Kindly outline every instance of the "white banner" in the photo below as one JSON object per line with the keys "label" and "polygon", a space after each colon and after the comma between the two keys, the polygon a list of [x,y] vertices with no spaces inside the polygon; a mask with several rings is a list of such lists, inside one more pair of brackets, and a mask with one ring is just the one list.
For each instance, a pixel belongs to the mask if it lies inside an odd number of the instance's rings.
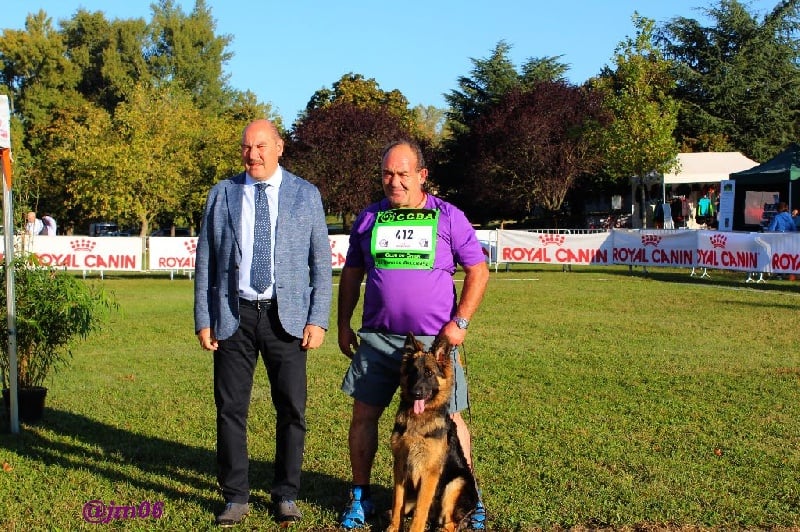
{"label": "white banner", "polygon": [[143,239],[138,237],[99,237],[77,236],[49,236],[39,235],[32,237],[27,237],[26,249],[36,254],[43,265],[65,268],[69,270],[96,271],[114,270],[119,271],[142,271]]}
{"label": "white banner", "polygon": [[150,237],[148,240],[148,268],[151,270],[194,270],[195,266],[195,259],[197,243],[197,237]]}
{"label": "white banner", "polygon": [[765,234],[754,233],[754,239],[760,250],[763,250],[759,256],[766,255],[767,261],[762,270],[757,270],[776,274],[791,273],[800,273],[800,233],[763,233]]}
{"label": "white banner", "polygon": [[630,265],[645,266],[690,267],[695,265],[695,252],[697,244],[697,231],[685,230],[649,230],[645,231],[633,230],[616,230],[612,230],[613,238],[613,263]]}
{"label": "white banner", "polygon": [[331,244],[331,260],[333,269],[342,269],[344,265],[348,248],[349,248],[349,235],[329,235],[329,239]]}
{"label": "white banner", "polygon": [[[150,237],[148,241],[149,251],[149,270],[193,270],[195,266],[195,260],[197,241],[197,237]],[[331,250],[331,264],[334,269],[341,269],[344,264],[349,243],[349,235],[329,235]]]}
{"label": "white banner", "polygon": [[761,239],[768,235],[759,233],[742,233],[707,231],[697,231],[697,266],[714,269],[737,270],[751,272],[768,272],[769,254],[761,243]]}
{"label": "white banner", "polygon": [[606,265],[612,263],[612,240],[611,233],[606,232],[574,235],[570,234],[540,233],[518,230],[498,230],[497,242],[498,262],[569,264],[601,264]]}

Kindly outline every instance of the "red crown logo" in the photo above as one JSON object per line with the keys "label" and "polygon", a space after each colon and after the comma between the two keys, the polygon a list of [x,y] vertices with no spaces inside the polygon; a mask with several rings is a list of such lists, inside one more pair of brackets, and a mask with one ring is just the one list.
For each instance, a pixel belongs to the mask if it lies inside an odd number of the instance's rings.
{"label": "red crown logo", "polygon": [[186,240],[185,242],[184,240],[184,245],[188,252],[193,256],[196,252],[197,244],[196,240]]}
{"label": "red crown logo", "polygon": [[97,243],[91,240],[82,238],[70,242],[70,245],[74,251],[85,251],[92,252]]}
{"label": "red crown logo", "polygon": [[643,234],[641,237],[641,241],[644,246],[652,245],[657,248],[663,238],[659,236],[654,234]]}
{"label": "red crown logo", "polygon": [[724,234],[717,233],[710,237],[710,242],[714,248],[725,248],[727,243],[727,238]]}
{"label": "red crown logo", "polygon": [[558,234],[543,234],[538,237],[542,245],[545,246],[552,244],[557,246],[561,246],[565,240],[565,236]]}

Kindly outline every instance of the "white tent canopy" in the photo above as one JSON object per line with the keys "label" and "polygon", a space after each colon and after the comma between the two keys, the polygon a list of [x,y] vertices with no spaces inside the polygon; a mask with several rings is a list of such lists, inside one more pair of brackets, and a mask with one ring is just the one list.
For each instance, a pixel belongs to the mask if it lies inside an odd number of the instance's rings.
{"label": "white tent canopy", "polygon": [[709,183],[717,183],[722,180],[729,179],[729,174],[750,169],[760,164],[748,158],[739,152],[698,152],[696,153],[679,153],[677,157],[679,165],[673,173],[667,173],[663,175],[663,185],[678,184]]}

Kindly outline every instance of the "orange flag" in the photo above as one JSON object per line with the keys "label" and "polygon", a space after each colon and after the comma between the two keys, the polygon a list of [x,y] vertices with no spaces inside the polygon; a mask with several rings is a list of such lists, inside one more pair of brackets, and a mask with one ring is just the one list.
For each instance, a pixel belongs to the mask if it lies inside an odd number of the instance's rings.
{"label": "orange flag", "polygon": [[12,186],[12,179],[11,164],[10,149],[2,149],[0,152],[2,152],[2,164],[3,172],[8,190],[11,190]]}

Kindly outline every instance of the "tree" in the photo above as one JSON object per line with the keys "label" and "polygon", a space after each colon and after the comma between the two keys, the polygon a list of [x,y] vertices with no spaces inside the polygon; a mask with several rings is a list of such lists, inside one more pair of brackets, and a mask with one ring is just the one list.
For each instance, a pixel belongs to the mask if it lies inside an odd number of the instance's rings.
{"label": "tree", "polygon": [[665,55],[674,62],[677,84],[673,93],[681,103],[677,133],[684,150],[732,150],[740,151],[758,160],[768,159],[797,139],[800,132],[800,70],[797,62],[800,55],[800,42],[797,38],[799,1],[795,0],[780,1],[759,23],[738,0],[720,0],[716,6],[703,11],[715,23],[705,27],[694,19],[678,17],[666,24],[657,36]]}
{"label": "tree", "polygon": [[440,144],[447,134],[444,129],[446,114],[446,110],[432,106],[416,105],[412,110],[414,117],[414,121],[421,136],[426,139],[430,144],[435,146]]}
{"label": "tree", "polygon": [[468,137],[472,126],[491,108],[497,104],[511,91],[529,89],[540,81],[560,81],[568,66],[558,62],[556,57],[528,59],[519,73],[508,56],[511,48],[505,41],[499,41],[491,55],[484,59],[471,59],[473,66],[469,76],[461,76],[458,81],[459,88],[444,96],[449,105],[446,117],[444,137],[441,147],[433,161],[433,169],[432,174],[439,186],[441,195],[450,199],[463,198],[464,178],[471,171],[467,164],[471,157]]}
{"label": "tree", "polygon": [[108,112],[112,114],[117,105],[131,95],[137,83],[149,77],[149,70],[144,54],[148,42],[147,25],[142,19],[109,22],[101,12],[90,13],[84,10],[79,10],[72,19],[62,22],[62,32],[67,48],[66,54],[72,64],[80,70],[80,78],[76,89],[87,99],[104,108]]}
{"label": "tree", "polygon": [[215,22],[204,0],[196,0],[194,9],[187,17],[180,8],[175,6],[173,0],[159,0],[158,4],[153,4],[153,17],[151,25],[153,47],[149,59],[155,79],[178,83],[193,96],[194,100],[200,108],[218,109],[228,103],[227,75],[223,75],[222,67],[233,55],[225,50],[232,38],[226,35],[218,36],[214,34]]}
{"label": "tree", "polygon": [[158,214],[181,212],[192,189],[193,177],[199,173],[197,158],[200,132],[195,126],[202,118],[188,94],[177,89],[164,88],[156,90],[140,87],[131,101],[120,104],[113,118],[97,107],[86,108],[73,115],[63,115],[50,129],[52,152],[47,156],[71,177],[65,191],[74,203],[81,206],[85,217],[114,219],[122,223],[139,225],[141,237],[147,235],[150,224]]}
{"label": "tree", "polygon": [[350,73],[343,76],[329,88],[322,88],[314,93],[308,103],[305,111],[294,124],[289,136],[284,160],[298,172],[318,186],[329,214],[341,215],[345,229],[349,228],[354,215],[370,202],[380,197],[380,153],[385,144],[398,138],[419,138],[423,136],[413,111],[408,109],[408,101],[399,90],[383,91],[374,79],[367,79],[361,74]]}
{"label": "tree", "polygon": [[619,45],[615,53],[615,72],[606,71],[591,83],[605,94],[605,105],[614,116],[614,121],[606,128],[599,132],[599,142],[603,145],[606,156],[606,168],[609,174],[617,179],[636,179],[634,185],[641,186],[641,224],[646,225],[645,210],[647,175],[667,172],[673,168],[677,157],[678,147],[673,136],[677,121],[678,104],[668,94],[675,84],[670,72],[671,65],[652,44],[654,22],[635,13],[632,19],[637,30],[635,39],[629,38]]}
{"label": "tree", "polygon": [[[70,185],[75,182],[82,182],[96,176],[102,187],[103,178],[112,175],[112,168],[115,162],[111,157],[108,143],[112,130],[111,115],[99,106],[84,101],[78,104],[58,109],[51,122],[30,129],[29,134],[37,138],[47,149],[39,154],[22,181],[39,186],[43,203],[60,206],[54,213],[62,229],[70,233],[86,221],[105,217],[112,213],[108,208],[99,210],[94,202],[84,203],[73,194]],[[109,186],[102,193],[104,197],[113,188]],[[60,199],[59,203],[52,203],[54,195]]]}
{"label": "tree", "polygon": [[337,103],[349,103],[359,107],[382,107],[399,118],[410,130],[415,124],[415,117],[413,112],[408,109],[409,102],[399,90],[383,91],[374,78],[366,79],[362,74],[355,74],[351,72],[342,76],[339,80],[333,83],[331,88],[322,88],[313,94],[306,107],[306,113],[316,109],[325,107]]}
{"label": "tree", "polygon": [[458,79],[459,90],[454,90],[444,96],[450,107],[447,114],[448,126],[455,137],[468,132],[472,122],[478,118],[486,107],[496,103],[513,89],[529,87],[540,81],[562,81],[568,66],[558,61],[560,57],[530,58],[522,67],[522,73],[519,73],[508,56],[511,49],[510,45],[501,40],[497,44],[489,58],[481,59],[471,59],[472,64],[471,77],[463,76]]}
{"label": "tree", "polygon": [[493,217],[504,218],[510,216],[525,218],[531,215],[535,206],[540,206],[553,217],[561,208],[566,194],[581,175],[595,169],[601,163],[592,144],[593,135],[589,132],[608,122],[608,114],[602,106],[601,96],[587,88],[576,87],[565,82],[542,81],[528,89],[514,88],[496,104],[487,109],[475,122],[461,146],[468,155],[467,170],[459,195],[459,202],[473,218],[484,222]]}
{"label": "tree", "polygon": [[[40,10],[36,15],[29,15],[26,19],[25,31],[4,29],[0,43],[0,82],[10,89],[10,98],[14,112],[22,116],[25,127],[44,124],[50,121],[55,110],[65,107],[81,97],[76,89],[80,76],[80,70],[66,57],[66,47],[62,35],[55,30],[45,12]],[[36,140],[28,137],[31,142]]]}
{"label": "tree", "polygon": [[391,141],[400,138],[411,138],[411,133],[401,118],[384,106],[358,105],[351,101],[341,101],[308,110],[305,115],[293,128],[284,159],[288,167],[317,185],[320,190],[327,212],[341,215],[345,229],[349,229],[354,216],[369,203],[382,197],[380,174],[380,155],[383,147]]}
{"label": "tree", "polygon": [[[12,103],[12,123],[21,125],[21,134],[15,134],[16,192],[27,208],[52,212],[66,231],[85,226],[91,219],[104,218],[141,227],[143,234],[152,222],[197,224],[208,188],[218,180],[241,170],[237,147],[243,125],[256,117],[271,117],[282,127],[269,104],[258,103],[253,93],[229,90],[221,66],[231,55],[224,50],[231,38],[214,36],[214,22],[203,0],[198,0],[191,15],[185,15],[168,0],[153,5],[153,21],[149,24],[140,19],[107,21],[102,13],[80,10],[56,32],[43,10],[27,18],[25,31],[4,30],[0,39],[0,81],[8,90]],[[147,176],[148,181],[139,184],[131,180]]]}

